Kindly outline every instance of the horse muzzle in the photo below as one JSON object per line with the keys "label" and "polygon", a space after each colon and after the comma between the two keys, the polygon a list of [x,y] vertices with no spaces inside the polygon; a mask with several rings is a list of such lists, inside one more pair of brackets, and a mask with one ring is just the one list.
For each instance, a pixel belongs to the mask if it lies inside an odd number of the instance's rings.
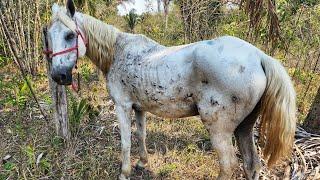
{"label": "horse muzzle", "polygon": [[60,70],[52,71],[51,76],[52,78],[57,84],[62,85],[71,85],[72,81],[72,69],[69,70],[65,69],[58,69]]}

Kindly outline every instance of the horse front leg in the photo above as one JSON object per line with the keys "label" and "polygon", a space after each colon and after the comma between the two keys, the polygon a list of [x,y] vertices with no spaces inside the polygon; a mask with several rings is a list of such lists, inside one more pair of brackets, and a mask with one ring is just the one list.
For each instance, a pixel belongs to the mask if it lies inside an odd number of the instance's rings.
{"label": "horse front leg", "polygon": [[120,180],[125,180],[130,179],[131,169],[130,153],[131,145],[131,121],[130,116],[131,108],[128,108],[124,106],[116,104],[116,112],[119,123],[120,130],[121,136],[121,143],[122,153],[121,151],[122,164],[121,173],[119,177]]}
{"label": "horse front leg", "polygon": [[137,129],[137,136],[139,147],[139,151],[140,159],[137,163],[137,168],[144,168],[146,165],[148,161],[148,157],[146,146],[146,119],[145,112],[143,111],[135,110],[136,123]]}

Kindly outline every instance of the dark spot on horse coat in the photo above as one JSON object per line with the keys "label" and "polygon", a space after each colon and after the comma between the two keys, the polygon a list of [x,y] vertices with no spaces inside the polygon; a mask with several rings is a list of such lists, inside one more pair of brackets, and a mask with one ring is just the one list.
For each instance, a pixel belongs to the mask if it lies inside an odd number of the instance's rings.
{"label": "dark spot on horse coat", "polygon": [[153,96],[151,96],[151,100],[155,101],[156,102],[160,99],[156,98],[153,94]]}
{"label": "dark spot on horse coat", "polygon": [[239,73],[243,73],[245,69],[245,67],[241,65],[239,71]]}
{"label": "dark spot on horse coat", "polygon": [[141,59],[141,55],[138,55],[134,57],[134,61],[136,62],[140,60]]}
{"label": "dark spot on horse coat", "polygon": [[205,79],[205,80],[200,81],[204,84],[208,84],[208,80]]}
{"label": "dark spot on horse coat", "polygon": [[132,58],[132,55],[131,54],[127,54],[127,57],[125,58],[130,59]]}
{"label": "dark spot on horse coat", "polygon": [[214,98],[212,96],[210,99],[210,102],[212,106],[219,105],[218,101],[214,100]]}
{"label": "dark spot on horse coat", "polygon": [[134,104],[133,103],[132,108],[137,111],[142,111],[142,110],[141,106],[137,105],[138,104]]}
{"label": "dark spot on horse coat", "polygon": [[121,80],[122,84],[125,85],[126,85],[125,81],[123,80]]}
{"label": "dark spot on horse coat", "polygon": [[184,100],[192,100],[193,94],[194,93],[190,93],[186,94],[186,96],[184,98]]}
{"label": "dark spot on horse coat", "polygon": [[237,103],[239,103],[240,99],[238,97],[234,95],[232,95],[232,102]]}

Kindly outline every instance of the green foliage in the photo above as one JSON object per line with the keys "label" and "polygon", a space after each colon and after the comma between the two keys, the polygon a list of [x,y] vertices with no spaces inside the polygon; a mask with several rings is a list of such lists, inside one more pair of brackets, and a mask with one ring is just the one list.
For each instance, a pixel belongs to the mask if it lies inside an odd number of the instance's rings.
{"label": "green foliage", "polygon": [[175,14],[170,13],[168,17],[168,26],[166,30],[165,27],[165,21],[164,23],[163,18],[160,14],[152,15],[148,13],[145,13],[141,15],[141,22],[137,27],[137,32],[138,32],[145,35],[150,38],[162,44],[170,46],[175,45],[179,45],[184,44],[183,25],[181,20],[179,16]]}
{"label": "green foliage", "polygon": [[2,67],[6,65],[9,60],[10,59],[4,56],[1,56],[0,54],[0,67]]}
{"label": "green foliage", "polygon": [[[5,105],[17,106],[22,109],[26,107],[25,106],[30,97],[30,90],[28,86],[26,81],[24,81],[22,82],[17,79],[12,79],[11,81],[7,82],[0,80],[0,87],[3,91],[7,91],[6,92],[3,99],[0,99],[0,103]],[[31,78],[29,77],[27,77],[27,81],[31,84],[32,84]]]}
{"label": "green foliage", "polygon": [[63,138],[59,136],[56,136],[51,139],[51,144],[53,148],[57,150],[63,147],[64,145],[64,139]]}
{"label": "green foliage", "polygon": [[175,163],[169,163],[171,164],[167,164],[163,166],[159,169],[159,173],[158,171],[159,176],[164,177],[168,176],[170,173],[177,169],[177,164]]}
{"label": "green foliage", "polygon": [[78,131],[80,126],[81,120],[88,112],[89,108],[88,108],[89,106],[86,100],[85,99],[81,99],[79,103],[73,99],[72,98],[71,107],[71,112],[69,120],[72,135],[75,135]]}
{"label": "green foliage", "polygon": [[27,158],[27,162],[29,166],[34,167],[35,163],[36,163],[35,150],[33,146],[32,145],[28,145],[24,147],[23,146],[23,151],[25,154]]}
{"label": "green foliage", "polygon": [[15,95],[16,97],[14,103],[20,107],[23,108],[26,104],[27,100],[28,102],[28,97],[30,97],[30,90],[27,83],[29,82],[31,85],[31,81],[29,77],[27,77],[27,81],[24,81],[22,85],[19,89],[16,89],[16,93]]}
{"label": "green foliage", "polygon": [[0,180],[6,180],[7,179],[9,175],[2,173],[0,173]]}
{"label": "green foliage", "polygon": [[52,167],[51,163],[47,157],[43,157],[40,161],[38,165],[38,167],[39,167],[41,171],[43,171],[47,174]]}
{"label": "green foliage", "polygon": [[11,162],[6,162],[4,165],[4,169],[8,171],[10,171],[14,169],[15,168],[15,164]]}
{"label": "green foliage", "polygon": [[124,17],[127,23],[127,25],[130,31],[131,32],[133,33],[136,26],[141,20],[139,16],[138,14],[137,16],[135,9],[131,9],[133,10],[130,10],[129,14],[128,14],[125,16]]}
{"label": "green foliage", "polygon": [[86,64],[82,64],[80,68],[81,77],[83,77],[83,79],[87,82],[88,82],[91,74],[92,73],[90,67]]}

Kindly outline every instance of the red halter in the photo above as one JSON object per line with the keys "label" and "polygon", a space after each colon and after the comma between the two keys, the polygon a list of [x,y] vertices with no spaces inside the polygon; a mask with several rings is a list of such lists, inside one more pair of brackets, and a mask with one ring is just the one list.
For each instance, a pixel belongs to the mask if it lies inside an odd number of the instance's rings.
{"label": "red halter", "polygon": [[[53,58],[55,56],[67,53],[76,50],[77,55],[75,67],[77,70],[77,61],[79,57],[79,50],[78,37],[80,36],[85,44],[86,48],[87,47],[88,41],[87,42],[79,29],[77,24],[75,20],[76,28],[76,34],[77,32],[76,42],[75,46],[58,52],[54,53],[53,52],[52,50],[46,49],[42,52],[51,58]],[[72,83],[72,89],[77,92],[79,91],[79,87],[80,83],[79,78],[79,72],[78,75],[78,85],[73,82]]]}
{"label": "red halter", "polygon": [[75,20],[76,27],[76,31],[77,35],[76,40],[76,44],[75,46],[58,52],[54,53],[53,52],[52,50],[47,49],[42,52],[47,55],[51,58],[55,56],[63,54],[74,51],[75,49],[77,53],[77,57],[76,61],[79,57],[79,51],[78,47],[79,49],[78,40],[78,36],[80,36],[85,44],[86,48],[88,42],[87,42],[79,29],[77,24]]}

